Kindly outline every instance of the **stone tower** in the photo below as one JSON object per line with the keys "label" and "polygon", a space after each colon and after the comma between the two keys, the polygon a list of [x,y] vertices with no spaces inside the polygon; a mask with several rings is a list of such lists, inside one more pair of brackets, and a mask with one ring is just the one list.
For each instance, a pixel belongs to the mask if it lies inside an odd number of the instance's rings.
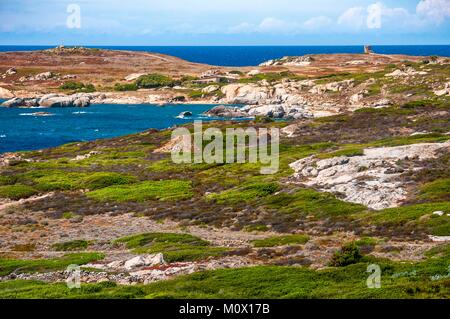
{"label": "stone tower", "polygon": [[372,46],[368,45],[365,45],[364,48],[364,53],[366,54],[370,54],[374,53],[372,49]]}

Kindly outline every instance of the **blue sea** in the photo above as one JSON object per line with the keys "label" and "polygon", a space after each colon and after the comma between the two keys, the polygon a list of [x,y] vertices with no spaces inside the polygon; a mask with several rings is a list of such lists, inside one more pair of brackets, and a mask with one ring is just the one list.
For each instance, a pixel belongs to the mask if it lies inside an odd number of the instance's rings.
{"label": "blue sea", "polygon": [[[295,56],[309,54],[342,53],[363,53],[363,46],[86,46],[88,47],[120,50],[143,51],[161,53],[179,57],[188,61],[221,66],[254,66],[268,60],[285,56]],[[419,56],[427,56],[434,55],[450,57],[450,45],[407,45],[401,46],[386,45],[382,46],[373,46],[374,52],[382,54],[403,54]],[[22,51],[39,50],[51,48],[56,46],[8,46],[0,45],[0,51]]]}
{"label": "blue sea", "polygon": [[[164,106],[148,105],[92,105],[86,108],[8,108],[0,107],[0,153],[14,151],[33,150],[56,146],[70,142],[95,140],[101,138],[108,138],[140,132],[152,128],[162,129],[190,122],[199,119],[205,121],[214,120],[200,115],[205,111],[213,107],[212,105],[168,105]],[[184,119],[176,118],[182,111],[191,111],[193,115]],[[50,112],[51,116],[36,116],[31,113],[42,112]]]}

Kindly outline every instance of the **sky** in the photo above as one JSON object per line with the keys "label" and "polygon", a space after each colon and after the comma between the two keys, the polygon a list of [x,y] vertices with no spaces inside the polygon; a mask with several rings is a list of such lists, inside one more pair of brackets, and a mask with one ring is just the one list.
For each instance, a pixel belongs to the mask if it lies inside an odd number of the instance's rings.
{"label": "sky", "polygon": [[380,1],[352,0],[185,0],[0,0],[0,45],[7,45],[154,45],[350,45],[371,44],[375,45],[406,44],[450,44],[450,0],[384,0]]}

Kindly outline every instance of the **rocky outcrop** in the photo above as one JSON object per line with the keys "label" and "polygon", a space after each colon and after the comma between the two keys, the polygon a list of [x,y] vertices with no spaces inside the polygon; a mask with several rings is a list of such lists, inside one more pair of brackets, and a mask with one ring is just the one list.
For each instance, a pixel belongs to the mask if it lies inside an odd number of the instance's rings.
{"label": "rocky outcrop", "polygon": [[15,97],[17,98],[13,98],[2,103],[1,106],[6,107],[35,107],[39,106],[38,101],[40,100],[36,98],[19,98]]}
{"label": "rocky outcrop", "polygon": [[444,87],[443,89],[437,90],[434,91],[434,94],[438,96],[450,95],[450,82],[447,82]]}
{"label": "rocky outcrop", "polygon": [[322,94],[328,91],[333,92],[339,92],[343,91],[348,88],[352,87],[354,84],[354,80],[345,80],[343,81],[336,82],[332,82],[330,83],[317,85],[311,88],[310,93],[315,94]]}
{"label": "rocky outcrop", "polygon": [[[323,191],[339,194],[343,200],[364,205],[374,209],[381,209],[398,206],[406,197],[406,188],[399,178],[403,171],[397,161],[411,161],[411,165],[415,165],[411,159],[423,160],[435,158],[438,150],[446,149],[450,150],[450,142],[444,143],[432,143],[416,144],[394,147],[373,148],[365,149],[363,155],[350,157],[342,156],[325,159],[319,159],[313,156],[291,163],[290,167],[295,170],[294,180]],[[414,170],[420,170],[420,167],[414,167]]]}
{"label": "rocky outcrop", "polygon": [[82,94],[76,94],[69,96],[63,96],[56,94],[51,94],[45,95],[37,102],[40,107],[85,107],[89,106],[92,97]]}
{"label": "rocky outcrop", "polygon": [[15,96],[10,90],[0,87],[0,98],[5,99],[10,99],[15,97]]}
{"label": "rocky outcrop", "polygon": [[15,75],[17,72],[18,71],[14,68],[9,68],[9,69],[5,71],[5,73],[0,74],[0,78],[5,79],[10,76]]}
{"label": "rocky outcrop", "polygon": [[260,64],[260,66],[291,66],[307,66],[311,64],[314,60],[314,58],[310,56],[306,55],[304,56],[287,56],[283,57],[283,58],[270,60],[266,62]]}
{"label": "rocky outcrop", "polygon": [[212,117],[227,117],[234,118],[247,117],[250,115],[249,114],[243,111],[238,107],[234,107],[219,105],[205,112],[204,115],[206,115]]}
{"label": "rocky outcrop", "polygon": [[109,264],[108,265],[109,268],[117,269],[122,267],[128,270],[130,270],[134,268],[145,266],[153,266],[165,264],[165,263],[162,252],[157,254],[144,256],[137,256],[133,258],[123,262],[113,262]]}
{"label": "rocky outcrop", "polygon": [[133,81],[144,75],[146,75],[146,73],[134,73],[127,75],[124,79],[127,81]]}
{"label": "rocky outcrop", "polygon": [[216,91],[220,89],[220,86],[216,85],[212,85],[208,86],[202,89],[202,93],[210,94],[211,93]]}
{"label": "rocky outcrop", "polygon": [[398,69],[392,72],[385,75],[387,77],[403,77],[419,75],[427,75],[428,73],[424,71],[417,71],[413,68],[411,67],[407,67],[403,69]]}
{"label": "rocky outcrop", "polygon": [[222,87],[221,91],[225,96],[224,100],[228,103],[233,104],[242,104],[255,105],[260,103],[260,102],[268,100],[271,96],[273,94],[272,89],[266,86],[260,86],[256,84],[230,84]]}
{"label": "rocky outcrop", "polygon": [[90,105],[92,99],[96,96],[91,94],[84,94],[79,94],[68,95],[54,94],[48,94],[43,96],[39,98],[14,98],[4,102],[0,106],[7,107],[46,107],[50,108],[55,107],[86,107]]}
{"label": "rocky outcrop", "polygon": [[324,85],[316,85],[313,80],[294,81],[285,80],[280,83],[274,84],[270,84],[266,81],[260,81],[259,83],[243,84],[232,84],[222,87],[221,90],[225,97],[219,102],[226,104],[243,104],[247,106],[239,109],[232,107],[225,107],[215,108],[205,113],[210,116],[227,117],[244,117],[265,116],[275,118],[287,118],[294,119],[334,115],[340,111],[341,106],[326,102],[326,98],[322,94],[317,98],[318,92],[329,91],[341,91],[346,90],[353,86],[353,81],[347,81],[335,82]]}

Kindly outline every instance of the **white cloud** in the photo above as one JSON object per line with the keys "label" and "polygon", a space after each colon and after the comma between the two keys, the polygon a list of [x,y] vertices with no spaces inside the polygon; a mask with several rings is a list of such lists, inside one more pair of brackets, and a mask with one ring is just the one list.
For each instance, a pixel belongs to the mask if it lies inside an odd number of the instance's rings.
{"label": "white cloud", "polygon": [[259,24],[253,24],[246,22],[241,23],[237,25],[233,26],[228,29],[228,33],[272,33],[277,34],[296,33],[300,30],[300,26],[296,23],[292,23],[287,21],[271,17],[267,17],[262,20]]}
{"label": "white cloud", "polygon": [[250,33],[255,31],[255,25],[251,24],[247,22],[243,22],[239,24],[231,27],[228,29],[228,33],[234,34],[245,33]]}
{"label": "white cloud", "polygon": [[338,19],[338,24],[351,29],[360,29],[365,25],[366,17],[366,12],[365,8],[361,7],[354,7],[347,9]]}
{"label": "white cloud", "polygon": [[439,24],[443,22],[446,18],[450,17],[450,0],[421,0],[418,4],[416,8],[416,13],[421,17],[428,21],[436,23],[434,24]]}
{"label": "white cloud", "polygon": [[268,17],[263,20],[257,27],[258,31],[263,32],[273,33],[291,31],[294,27],[294,26],[283,20],[278,19],[270,17]]}
{"label": "white cloud", "polygon": [[311,30],[316,30],[330,26],[333,22],[333,20],[328,17],[324,16],[317,16],[319,17],[315,17],[311,18],[303,23],[303,25],[306,29]]}

